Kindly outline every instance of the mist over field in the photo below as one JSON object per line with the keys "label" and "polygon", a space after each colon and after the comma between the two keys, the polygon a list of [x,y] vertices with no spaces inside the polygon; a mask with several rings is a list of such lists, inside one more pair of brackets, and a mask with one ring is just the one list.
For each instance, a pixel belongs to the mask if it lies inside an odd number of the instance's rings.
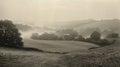
{"label": "mist over field", "polygon": [[120,0],[0,0],[0,67],[120,67]]}
{"label": "mist over field", "polygon": [[61,23],[63,22],[57,24],[45,26],[40,26],[27,24],[25,25],[21,24],[17,24],[18,29],[21,31],[22,35],[22,37],[29,38],[32,34],[33,33],[37,33],[41,34],[45,32],[54,33],[58,30],[67,29],[72,29],[76,30],[80,34],[84,36],[90,36],[88,35],[92,33],[92,32],[97,30],[98,31],[104,35],[110,33],[110,32],[113,33],[111,32],[119,33],[120,35],[120,20],[118,19],[106,19],[106,20],[104,19],[102,20],[86,20],[72,21],[65,22]]}

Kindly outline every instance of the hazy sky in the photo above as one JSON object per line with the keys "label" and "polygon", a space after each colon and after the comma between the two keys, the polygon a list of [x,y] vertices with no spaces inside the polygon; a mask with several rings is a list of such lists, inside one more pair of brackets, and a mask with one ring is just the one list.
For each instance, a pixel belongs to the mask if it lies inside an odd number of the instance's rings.
{"label": "hazy sky", "polygon": [[0,19],[9,19],[20,23],[20,22],[24,23],[37,24],[41,25],[46,24],[51,24],[55,23],[59,21],[69,21],[73,20],[90,19],[103,19],[116,18],[120,18],[120,0],[0,0]]}

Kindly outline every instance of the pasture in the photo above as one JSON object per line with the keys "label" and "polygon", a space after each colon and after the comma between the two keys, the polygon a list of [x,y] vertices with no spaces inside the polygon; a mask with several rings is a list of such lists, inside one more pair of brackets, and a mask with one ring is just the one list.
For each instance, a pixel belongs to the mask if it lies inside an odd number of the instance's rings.
{"label": "pasture", "polygon": [[26,47],[31,47],[44,50],[46,51],[59,52],[69,52],[82,51],[80,52],[87,51],[89,48],[94,47],[98,47],[100,46],[90,43],[83,42],[77,41],[67,41],[53,40],[36,40],[28,39],[24,39],[25,48]]}
{"label": "pasture", "polygon": [[17,49],[1,48],[0,51],[0,67],[100,67],[100,64],[103,67],[119,67],[120,65],[120,60],[119,62],[120,55],[120,51],[119,47],[120,42],[119,40],[113,45],[108,46],[95,49],[91,50],[88,50],[88,48],[93,47],[99,47],[95,45],[94,44],[82,42],[76,41],[54,41],[36,40],[26,39],[24,40],[25,44],[25,47],[32,47],[44,50],[44,51],[61,52],[70,52],[67,54],[60,54],[46,53],[31,51],[15,50]]}

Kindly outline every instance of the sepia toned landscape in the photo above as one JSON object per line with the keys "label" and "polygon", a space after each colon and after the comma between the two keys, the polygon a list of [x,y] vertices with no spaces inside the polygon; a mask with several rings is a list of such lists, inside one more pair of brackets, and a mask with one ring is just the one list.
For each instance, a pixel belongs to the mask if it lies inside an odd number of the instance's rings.
{"label": "sepia toned landscape", "polygon": [[0,53],[0,67],[119,67],[120,65],[120,11],[119,6],[120,1],[118,0],[97,0],[99,1],[93,0],[74,0],[68,1],[70,0],[50,0],[52,1],[46,0],[3,0],[5,1],[0,1]]}

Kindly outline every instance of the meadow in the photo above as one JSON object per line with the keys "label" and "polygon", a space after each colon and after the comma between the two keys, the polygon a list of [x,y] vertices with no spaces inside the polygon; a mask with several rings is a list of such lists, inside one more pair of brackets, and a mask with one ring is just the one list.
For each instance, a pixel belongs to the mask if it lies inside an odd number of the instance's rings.
{"label": "meadow", "polygon": [[119,67],[120,65],[120,60],[119,62],[120,56],[120,51],[119,46],[120,42],[119,40],[113,45],[108,46],[104,47],[101,47],[96,49],[88,50],[89,48],[94,47],[100,47],[94,44],[84,42],[74,41],[52,41],[38,40],[24,39],[25,45],[25,47],[32,47],[44,50],[44,51],[59,52],[69,52],[66,54],[61,54],[47,53],[31,51],[17,50],[18,49],[1,48],[0,51],[0,59],[1,57],[0,63],[0,67],[101,67]]}

